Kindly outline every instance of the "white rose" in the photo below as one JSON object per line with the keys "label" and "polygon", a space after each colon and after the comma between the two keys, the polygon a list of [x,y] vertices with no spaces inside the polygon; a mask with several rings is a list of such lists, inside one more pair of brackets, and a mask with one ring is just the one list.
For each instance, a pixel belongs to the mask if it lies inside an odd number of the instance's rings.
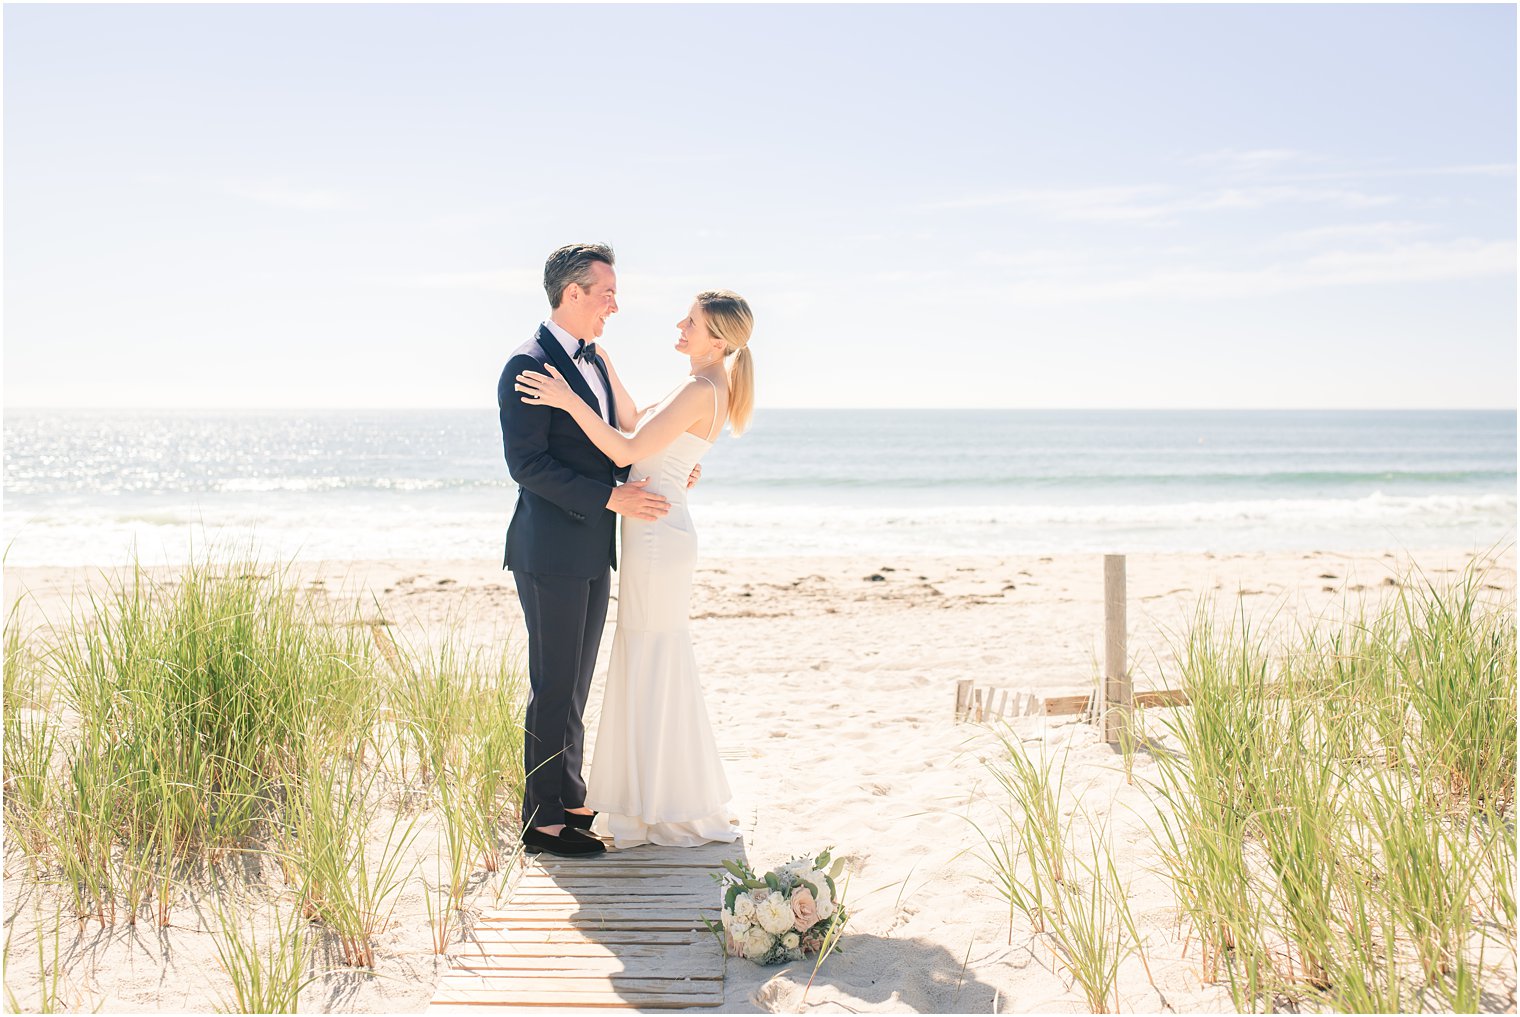
{"label": "white rose", "polygon": [[773,948],[774,940],[772,936],[760,928],[752,928],[741,941],[745,957],[759,961]]}
{"label": "white rose", "polygon": [[736,919],[753,924],[756,908],[755,900],[748,893],[740,893],[736,898],[734,905],[733,914]]}
{"label": "white rose", "polygon": [[754,927],[752,923],[746,922],[736,918],[728,925],[727,930],[732,937],[737,941],[741,941],[746,934]]}
{"label": "white rose", "polygon": [[772,935],[778,935],[792,928],[794,917],[792,909],[786,898],[779,894],[772,894],[766,900],[756,904],[756,919],[761,928]]}
{"label": "white rose", "polygon": [[786,933],[782,938],[782,943],[785,948],[789,950],[797,949],[800,944],[800,938],[798,934],[794,932]]}
{"label": "white rose", "polygon": [[828,882],[820,874],[816,885],[819,891],[815,896],[815,902],[819,916],[824,919],[831,917],[834,911],[834,904],[832,900]]}

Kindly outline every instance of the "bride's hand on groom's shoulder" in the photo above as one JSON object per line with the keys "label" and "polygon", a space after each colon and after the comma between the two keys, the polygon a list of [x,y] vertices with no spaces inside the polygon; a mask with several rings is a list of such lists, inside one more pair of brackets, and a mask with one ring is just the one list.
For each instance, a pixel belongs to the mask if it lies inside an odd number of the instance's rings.
{"label": "bride's hand on groom's shoulder", "polygon": [[555,367],[550,364],[545,364],[548,375],[535,371],[523,371],[516,376],[515,390],[523,394],[522,401],[531,405],[539,405],[565,409],[571,405],[570,401],[576,397]]}

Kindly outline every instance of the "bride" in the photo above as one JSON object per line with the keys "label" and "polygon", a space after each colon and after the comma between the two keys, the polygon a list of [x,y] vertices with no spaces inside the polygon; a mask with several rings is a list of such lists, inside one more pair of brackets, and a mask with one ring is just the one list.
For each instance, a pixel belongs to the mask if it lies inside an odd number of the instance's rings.
{"label": "bride", "polygon": [[749,424],[753,405],[753,372],[748,343],[754,321],[745,299],[730,291],[700,292],[679,328],[675,349],[690,358],[690,376],[660,402],[639,413],[603,350],[618,426],[615,430],[572,390],[551,364],[546,375],[532,370],[516,375],[516,387],[525,401],[567,411],[595,445],[619,466],[631,466],[629,482],[648,478],[646,490],[669,498],[670,513],[652,522],[623,515],[617,620],[586,802],[598,814],[591,827],[623,848],[645,843],[676,846],[735,840],[739,830],[728,806],[731,796],[704,705],[687,624],[698,542],[685,501],[689,474],[712,445],[726,419],[735,437]]}

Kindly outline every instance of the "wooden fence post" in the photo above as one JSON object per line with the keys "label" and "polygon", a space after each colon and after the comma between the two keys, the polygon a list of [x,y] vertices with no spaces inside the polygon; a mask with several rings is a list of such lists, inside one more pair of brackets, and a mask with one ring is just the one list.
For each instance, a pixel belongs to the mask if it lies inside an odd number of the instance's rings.
{"label": "wooden fence post", "polygon": [[1111,744],[1119,744],[1122,732],[1127,732],[1131,723],[1133,706],[1132,683],[1127,667],[1126,557],[1122,555],[1104,555],[1105,657],[1103,707],[1101,714],[1105,740]]}

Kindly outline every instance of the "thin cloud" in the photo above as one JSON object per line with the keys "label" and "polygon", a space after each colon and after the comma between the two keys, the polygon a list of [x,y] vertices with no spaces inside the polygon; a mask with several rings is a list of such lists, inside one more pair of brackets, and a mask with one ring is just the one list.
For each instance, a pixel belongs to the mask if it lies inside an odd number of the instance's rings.
{"label": "thin cloud", "polygon": [[1436,177],[1443,176],[1510,178],[1515,177],[1516,167],[1514,163],[1480,163],[1476,164],[1457,164],[1446,166],[1412,167],[1382,167],[1297,173],[1280,175],[1276,179],[1287,182],[1319,182],[1398,178]]}
{"label": "thin cloud", "polygon": [[327,211],[351,209],[359,206],[351,196],[341,191],[297,186],[282,180],[251,181],[247,180],[226,180],[215,187],[221,193],[275,208],[308,211]]}
{"label": "thin cloud", "polygon": [[996,194],[974,195],[928,203],[923,209],[932,211],[977,209],[1004,206],[1021,208],[1058,218],[1079,219],[1140,219],[1154,216],[1158,207],[1156,200],[1167,192],[1166,188],[1149,185],[1078,188],[1043,188],[1014,190]]}
{"label": "thin cloud", "polygon": [[1255,174],[1273,170],[1292,164],[1321,162],[1323,158],[1299,150],[1278,148],[1261,148],[1245,150],[1228,149],[1200,154],[1184,161],[1190,164],[1216,167],[1225,171],[1240,174]]}
{"label": "thin cloud", "polygon": [[1046,278],[1013,283],[1008,296],[1017,303],[1038,304],[1147,299],[1192,300],[1260,297],[1307,289],[1385,284],[1408,284],[1512,276],[1516,267],[1516,250],[1514,242],[1461,241],[1408,244],[1377,251],[1337,250],[1318,254],[1293,262],[1252,268],[1226,269],[1186,267],[1113,278]]}
{"label": "thin cloud", "polygon": [[1208,187],[1191,190],[1153,185],[1121,187],[1027,189],[942,201],[923,206],[928,211],[1005,207],[1061,220],[1100,222],[1165,222],[1189,213],[1258,210],[1278,205],[1311,204],[1360,209],[1395,203],[1396,197],[1344,188],[1305,187],[1279,184],[1229,187]]}
{"label": "thin cloud", "polygon": [[1342,243],[1349,242],[1384,243],[1404,241],[1412,237],[1430,233],[1437,228],[1432,224],[1409,220],[1382,220],[1373,222],[1332,225],[1292,231],[1284,234],[1277,240],[1275,246],[1286,247],[1315,247],[1330,242]]}
{"label": "thin cloud", "polygon": [[[1431,176],[1482,176],[1505,177],[1514,175],[1517,167],[1512,163],[1477,163],[1430,166],[1398,167],[1383,165],[1356,167],[1328,168],[1335,160],[1331,156],[1286,148],[1262,148],[1245,150],[1228,149],[1205,153],[1183,160],[1184,164],[1218,168],[1227,172],[1269,175],[1272,179],[1284,182],[1300,182]],[[1294,172],[1281,172],[1294,166]],[[1311,169],[1316,164],[1325,168]]]}

